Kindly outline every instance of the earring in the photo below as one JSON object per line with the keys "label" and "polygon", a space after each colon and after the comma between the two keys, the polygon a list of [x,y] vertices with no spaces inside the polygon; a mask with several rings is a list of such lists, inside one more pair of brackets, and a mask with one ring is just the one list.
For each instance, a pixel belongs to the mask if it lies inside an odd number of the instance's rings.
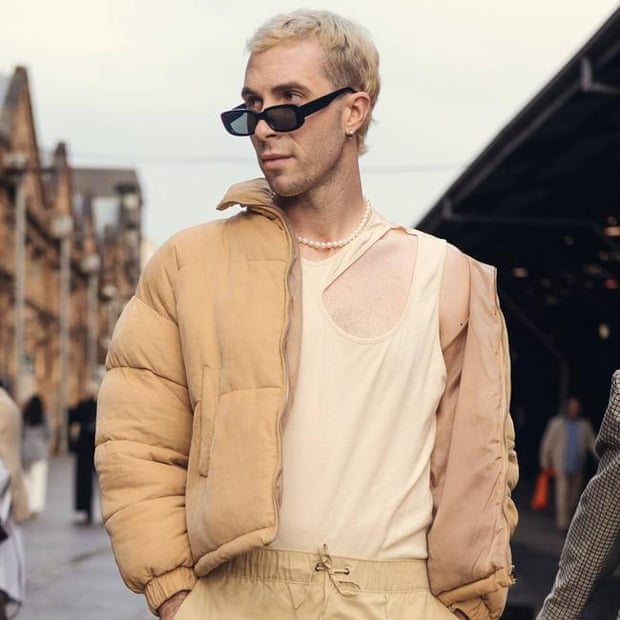
{"label": "earring", "polygon": [[352,138],[354,136],[354,132],[346,132],[345,134],[347,138]]}

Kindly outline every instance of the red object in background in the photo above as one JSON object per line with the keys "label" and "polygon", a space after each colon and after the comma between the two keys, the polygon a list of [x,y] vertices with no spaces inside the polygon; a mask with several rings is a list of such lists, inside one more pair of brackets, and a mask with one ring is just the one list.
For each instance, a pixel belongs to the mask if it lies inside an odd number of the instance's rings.
{"label": "red object in background", "polygon": [[549,504],[549,480],[556,474],[552,468],[547,468],[540,472],[537,479],[531,503],[531,510],[538,511],[545,510]]}

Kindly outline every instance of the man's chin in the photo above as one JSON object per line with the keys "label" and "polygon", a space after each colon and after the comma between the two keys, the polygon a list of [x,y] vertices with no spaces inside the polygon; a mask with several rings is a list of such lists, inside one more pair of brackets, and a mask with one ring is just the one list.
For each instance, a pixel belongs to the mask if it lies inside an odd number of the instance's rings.
{"label": "man's chin", "polygon": [[283,198],[288,198],[293,197],[299,194],[298,188],[292,184],[287,182],[280,177],[274,177],[271,175],[267,176],[266,174],[266,179],[273,193]]}

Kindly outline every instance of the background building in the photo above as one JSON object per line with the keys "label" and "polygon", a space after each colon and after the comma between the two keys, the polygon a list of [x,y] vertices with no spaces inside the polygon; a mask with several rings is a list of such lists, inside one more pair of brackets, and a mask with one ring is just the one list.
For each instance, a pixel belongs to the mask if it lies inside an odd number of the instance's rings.
{"label": "background building", "polygon": [[578,393],[585,405],[585,413],[598,426],[607,403],[611,373],[620,366],[620,175],[620,12],[619,8],[590,40],[479,155],[418,224],[418,228],[443,236],[471,255],[498,267],[498,287],[511,341],[513,390],[512,407],[517,429],[517,446],[523,474],[532,476],[538,469],[538,443],[548,419],[555,414],[568,395]]}
{"label": "background building", "polygon": [[131,169],[109,169],[73,168],[73,197],[75,218],[79,225],[76,231],[76,243],[89,243],[93,238],[97,248],[99,263],[93,273],[99,282],[91,287],[99,291],[97,352],[90,352],[99,363],[105,356],[115,323],[123,307],[133,293],[140,273],[142,240],[141,227],[142,198],[139,182],[135,171]]}
{"label": "background building", "polygon": [[67,409],[79,399],[87,382],[99,377],[109,336],[120,311],[133,292],[140,272],[140,238],[142,201],[139,183],[134,171],[71,170],[65,145],[59,144],[50,155],[41,154],[37,141],[30,88],[26,68],[18,67],[10,77],[0,75],[0,374],[8,383],[18,401],[22,402],[36,390],[41,394],[48,410],[53,432],[53,448],[62,450],[66,443]]}

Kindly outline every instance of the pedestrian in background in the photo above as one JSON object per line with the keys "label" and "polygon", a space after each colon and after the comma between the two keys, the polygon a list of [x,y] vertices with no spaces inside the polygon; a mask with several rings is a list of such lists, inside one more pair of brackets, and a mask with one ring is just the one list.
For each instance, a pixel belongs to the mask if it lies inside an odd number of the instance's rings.
{"label": "pedestrian in background", "polygon": [[27,401],[23,410],[22,447],[22,460],[30,510],[34,517],[45,509],[48,471],[49,446],[50,432],[43,402],[39,394],[34,393]]}
{"label": "pedestrian in background", "polygon": [[85,516],[83,521],[79,521],[78,524],[91,524],[93,520],[93,494],[95,472],[94,465],[95,437],[97,404],[96,400],[98,385],[94,382],[89,382],[84,393],[84,397],[73,410],[73,419],[70,431],[73,449],[75,453],[74,502],[74,507],[77,512],[82,512]]}
{"label": "pedestrian in background", "polygon": [[588,420],[581,417],[582,411],[581,401],[573,395],[567,401],[563,412],[550,420],[543,435],[540,451],[540,464],[543,471],[552,468],[555,473],[555,490],[556,524],[559,531],[565,533],[568,527],[583,487],[583,475],[586,463],[586,457],[590,452],[596,459],[595,445],[595,434],[591,424]]}
{"label": "pedestrian in background", "polygon": [[[589,482],[581,498],[567,535],[559,562],[559,566],[553,589],[545,601],[537,620],[578,620],[582,615],[597,586],[610,577],[620,562],[620,369],[613,374],[608,405],[596,443],[596,449],[600,459],[597,473]],[[617,603],[620,607],[620,592]]]}
{"label": "pedestrian in background", "polygon": [[3,539],[0,543],[0,620],[6,620],[9,611],[23,602],[25,589],[25,578],[22,535],[19,524],[27,519],[29,515],[28,499],[25,485],[20,453],[21,441],[21,414],[18,406],[10,396],[0,381],[0,532]]}

